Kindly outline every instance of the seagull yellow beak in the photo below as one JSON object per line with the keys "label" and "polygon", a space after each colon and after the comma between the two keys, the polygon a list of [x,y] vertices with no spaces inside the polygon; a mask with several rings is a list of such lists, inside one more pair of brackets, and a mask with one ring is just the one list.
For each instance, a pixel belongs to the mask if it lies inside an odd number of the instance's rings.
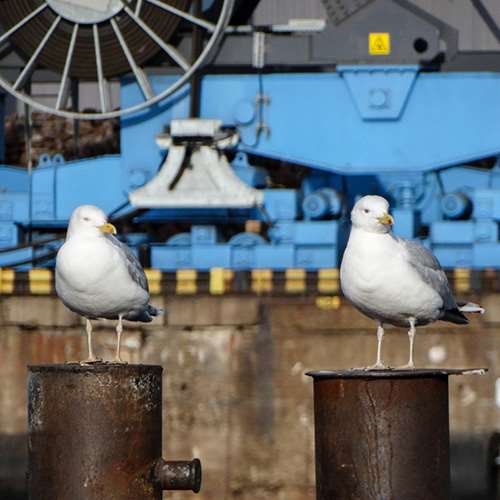
{"label": "seagull yellow beak", "polygon": [[117,233],[117,231],[114,225],[110,223],[106,223],[98,227],[101,232],[116,235]]}
{"label": "seagull yellow beak", "polygon": [[378,220],[381,224],[388,225],[392,225],[394,224],[394,220],[392,216],[389,214],[387,213],[382,216],[378,218]]}

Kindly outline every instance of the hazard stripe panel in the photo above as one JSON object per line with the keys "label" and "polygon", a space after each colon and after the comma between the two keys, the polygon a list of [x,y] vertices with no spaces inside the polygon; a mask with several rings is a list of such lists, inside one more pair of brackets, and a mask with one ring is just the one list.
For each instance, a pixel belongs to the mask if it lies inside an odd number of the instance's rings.
{"label": "hazard stripe panel", "polygon": [[[213,268],[208,271],[198,271],[194,269],[180,269],[175,272],[166,272],[156,269],[145,269],[151,295],[206,295],[245,294],[281,296],[291,295],[328,296],[341,295],[339,270],[335,268],[322,269],[315,271],[308,271],[302,268],[292,268],[281,271],[266,269],[243,270],[239,271],[221,268]],[[0,268],[0,295],[55,295],[55,278],[53,269],[38,268],[27,271],[16,271],[12,269]],[[500,293],[500,271],[495,269],[477,270],[458,268],[445,271],[457,297],[483,292]],[[325,299],[320,307],[336,307],[337,301],[330,303]]]}

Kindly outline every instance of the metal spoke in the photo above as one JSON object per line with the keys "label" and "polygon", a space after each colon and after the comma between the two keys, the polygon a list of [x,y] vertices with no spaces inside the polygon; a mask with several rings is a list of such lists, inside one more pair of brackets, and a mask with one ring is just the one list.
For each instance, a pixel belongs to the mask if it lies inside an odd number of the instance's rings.
{"label": "metal spoke", "polygon": [[101,109],[104,113],[108,108],[109,101],[107,92],[106,91],[107,87],[107,83],[104,77],[99,36],[98,28],[97,24],[93,24],[93,29],[94,43],[95,49],[96,61],[98,80],[99,93],[100,99]]}
{"label": "metal spoke", "polygon": [[147,33],[149,37],[153,39],[185,72],[189,69],[190,65],[180,52],[173,46],[165,42],[148,26],[137,16],[134,13],[129,7],[125,7],[125,12]]}
{"label": "metal spoke", "polygon": [[145,0],[148,2],[162,9],[186,20],[192,23],[204,28],[210,32],[214,32],[216,27],[215,25],[198,17],[192,15],[169,5],[163,3],[158,0]]}
{"label": "metal spoke", "polygon": [[[21,67],[15,83],[6,79],[0,71],[0,88],[8,92],[27,105],[41,111],[76,120],[83,119],[105,119],[114,118],[141,111],[160,102],[185,86],[201,67],[218,44],[228,24],[235,0],[222,0],[222,6],[216,23],[205,21],[200,13],[190,10],[186,12],[167,4],[170,0],[120,0],[123,9],[127,9],[127,15],[139,26],[142,39],[154,42],[179,67],[178,76],[172,84],[162,86],[158,93],[154,92],[148,76],[138,64],[132,47],[121,28],[116,15],[105,20],[112,28],[119,46],[126,58],[125,71],[132,73],[144,97],[142,101],[111,111],[111,99],[109,83],[105,76],[107,60],[103,56],[103,33],[100,28],[100,22],[87,22],[83,16],[81,23],[77,18],[69,25],[67,53],[62,55],[61,68],[54,68],[60,76],[55,105],[47,105],[29,95],[27,84],[34,73],[38,71],[38,64],[53,45],[53,39],[63,23],[63,14],[53,20],[47,31],[40,34],[36,39],[37,44],[29,53],[25,68]],[[98,85],[101,107],[98,111],[81,111],[77,109],[67,110],[73,70],[77,71],[74,62],[79,56],[79,40],[81,36],[83,23],[92,30],[94,49],[90,51],[96,58],[96,81]],[[174,46],[155,31],[141,15],[147,6],[159,7],[158,16],[172,15],[207,31],[207,39],[198,57],[192,62]],[[11,35],[21,32],[28,23],[41,13],[54,10],[57,17],[59,8],[53,7],[50,0],[36,0],[40,5],[4,33],[0,34],[0,50],[14,47]],[[76,5],[76,0],[67,1]],[[118,11],[123,11],[120,5]]]}
{"label": "metal spoke", "polygon": [[29,76],[33,71],[38,57],[44,48],[52,34],[61,20],[61,16],[58,16],[53,23],[40,43],[23,70],[16,81],[13,86],[14,90],[16,90],[24,84]]}
{"label": "metal spoke", "polygon": [[0,37],[0,44],[4,42],[8,38],[15,32],[27,23],[37,15],[49,5],[45,2],[30,14],[24,18],[2,35]]}
{"label": "metal spoke", "polygon": [[131,68],[140,87],[145,98],[148,99],[152,99],[154,96],[150,83],[146,75],[136,63],[130,50],[125,41],[117,23],[116,23],[115,19],[111,19],[111,24],[119,41],[119,42]]}
{"label": "metal spoke", "polygon": [[138,17],[140,15],[141,7],[142,9],[143,0],[137,0],[137,3],[135,9],[135,13]]}
{"label": "metal spoke", "polygon": [[70,69],[77,37],[78,33],[79,25],[75,23],[73,30],[68,50],[64,68],[59,89],[58,96],[56,104],[56,109],[58,110],[66,103],[68,86],[68,77]]}

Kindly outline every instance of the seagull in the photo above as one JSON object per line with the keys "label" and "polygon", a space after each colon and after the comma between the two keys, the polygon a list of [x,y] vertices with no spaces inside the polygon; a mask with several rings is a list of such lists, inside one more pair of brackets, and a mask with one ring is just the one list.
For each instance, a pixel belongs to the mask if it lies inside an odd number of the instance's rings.
{"label": "seagull", "polygon": [[65,242],[57,253],[55,276],[55,286],[57,294],[64,304],[72,311],[86,318],[86,329],[88,345],[88,359],[83,363],[91,363],[99,361],[94,355],[92,348],[92,320],[102,318],[119,320],[116,327],[117,339],[115,362],[123,363],[120,354],[120,345],[124,319],[132,321],[149,322],[162,311],[151,305],[147,278],[141,265],[134,253],[114,236],[117,232],[115,227],[107,221],[105,213],[98,207],[91,205],[82,205],[74,210],[70,219]]}
{"label": "seagull", "polygon": [[403,368],[411,369],[415,367],[413,357],[415,335],[417,326],[426,325],[440,320],[458,324],[467,324],[468,320],[463,313],[484,313],[484,309],[477,305],[470,303],[458,305],[452,293],[446,276],[436,257],[427,249],[415,241],[401,239],[392,234],[393,217],[389,213],[389,203],[383,197],[370,195],[362,197],[354,206],[351,215],[352,227],[346,249],[343,256],[340,273],[341,287],[344,295],[352,302],[355,307],[367,316],[377,321],[377,354],[376,363],[366,369],[384,369],[381,352],[385,324],[409,328],[408,332],[410,344],[409,361]]}

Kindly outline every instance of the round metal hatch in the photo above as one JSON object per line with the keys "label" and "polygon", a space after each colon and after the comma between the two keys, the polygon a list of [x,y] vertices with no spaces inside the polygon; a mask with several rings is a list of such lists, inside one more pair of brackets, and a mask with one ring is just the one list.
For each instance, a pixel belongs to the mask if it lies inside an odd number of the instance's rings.
{"label": "round metal hatch", "polygon": [[48,5],[52,8],[54,12],[71,22],[83,24],[100,23],[108,20],[117,14],[123,9],[124,5],[121,0],[47,0]]}

